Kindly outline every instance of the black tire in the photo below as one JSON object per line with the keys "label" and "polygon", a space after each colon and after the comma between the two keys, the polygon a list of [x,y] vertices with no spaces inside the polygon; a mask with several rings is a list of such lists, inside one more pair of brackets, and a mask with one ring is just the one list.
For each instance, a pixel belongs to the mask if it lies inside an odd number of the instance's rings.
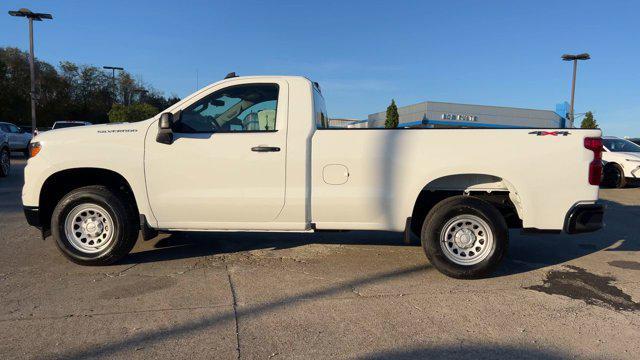
{"label": "black tire", "polygon": [[615,163],[609,163],[604,167],[603,174],[603,183],[606,187],[615,188],[623,188],[628,184],[624,175],[624,171],[620,165]]}
{"label": "black tire", "polygon": [[[0,150],[0,177],[6,177],[9,175],[10,171],[11,164],[10,157],[10,151],[8,148],[4,148]],[[6,164],[4,163],[6,160]]]}
{"label": "black tire", "polygon": [[[54,209],[51,220],[51,232],[61,253],[75,263],[92,266],[109,265],[119,260],[128,254],[135,245],[139,231],[139,220],[134,205],[120,193],[103,186],[86,186],[71,191],[62,198]],[[65,232],[65,222],[68,214],[77,206],[82,204],[95,204],[105,209],[112,220],[113,239],[105,248],[95,253],[87,253],[79,250],[72,245]]]}
{"label": "black tire", "polygon": [[[506,254],[508,246],[508,229],[505,219],[495,207],[486,201],[470,196],[454,196],[441,201],[432,208],[427,215],[423,224],[421,235],[422,246],[431,264],[442,273],[453,278],[466,279],[473,279],[487,276],[499,265]],[[441,234],[445,225],[452,219],[460,215],[472,215],[484,221],[492,232],[494,239],[490,247],[487,243],[486,257],[478,263],[470,265],[463,265],[456,263],[448,258],[440,244]]]}

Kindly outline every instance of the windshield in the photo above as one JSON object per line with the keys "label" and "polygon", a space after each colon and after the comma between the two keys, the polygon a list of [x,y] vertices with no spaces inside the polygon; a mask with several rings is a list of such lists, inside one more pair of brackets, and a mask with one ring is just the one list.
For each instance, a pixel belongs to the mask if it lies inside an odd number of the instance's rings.
{"label": "windshield", "polygon": [[603,139],[603,144],[606,149],[612,152],[640,152],[640,146],[637,145],[627,140],[621,139]]}
{"label": "windshield", "polygon": [[80,126],[84,126],[84,123],[75,123],[68,122],[64,123],[58,123],[54,124],[53,129],[57,129],[64,128]]}

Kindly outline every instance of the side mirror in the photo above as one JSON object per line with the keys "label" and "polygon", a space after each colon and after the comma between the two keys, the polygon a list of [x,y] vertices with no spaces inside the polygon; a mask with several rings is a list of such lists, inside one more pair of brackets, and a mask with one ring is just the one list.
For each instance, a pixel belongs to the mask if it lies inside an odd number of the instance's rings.
{"label": "side mirror", "polygon": [[168,112],[161,114],[159,122],[159,128],[165,130],[170,129],[172,128],[173,118],[173,114]]}
{"label": "side mirror", "polygon": [[172,129],[173,123],[173,114],[169,112],[161,114],[158,124],[159,129],[157,135],[156,140],[157,142],[169,145],[173,143],[173,133]]}

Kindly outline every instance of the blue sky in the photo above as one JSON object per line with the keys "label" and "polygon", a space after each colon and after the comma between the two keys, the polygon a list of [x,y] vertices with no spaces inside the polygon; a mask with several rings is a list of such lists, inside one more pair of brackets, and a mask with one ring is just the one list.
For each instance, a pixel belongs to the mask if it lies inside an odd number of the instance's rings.
{"label": "blue sky", "polygon": [[[22,7],[53,14],[54,20],[36,24],[36,57],[55,64],[64,59],[84,64],[122,66],[142,80],[167,94],[187,95],[196,89],[196,72],[200,87],[218,80],[232,70],[242,75],[259,74],[305,75],[321,83],[331,117],[365,118],[367,114],[384,110],[393,97],[400,106],[427,100],[554,110],[556,103],[570,99],[571,65],[560,60],[562,53],[589,52],[593,59],[579,64],[576,94],[576,114],[591,110],[607,135],[640,136],[640,28],[638,21],[640,1],[338,1],[115,1],[3,1],[0,5],[1,14]],[[15,46],[27,50],[27,27],[24,20],[0,15],[0,46]]]}

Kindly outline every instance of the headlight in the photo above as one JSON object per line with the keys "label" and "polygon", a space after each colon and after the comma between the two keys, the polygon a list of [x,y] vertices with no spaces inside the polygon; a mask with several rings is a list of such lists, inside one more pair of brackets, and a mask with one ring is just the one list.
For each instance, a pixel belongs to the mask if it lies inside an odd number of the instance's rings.
{"label": "headlight", "polygon": [[29,150],[30,158],[32,158],[36,156],[40,151],[42,147],[40,143],[38,142],[31,142],[29,145]]}

